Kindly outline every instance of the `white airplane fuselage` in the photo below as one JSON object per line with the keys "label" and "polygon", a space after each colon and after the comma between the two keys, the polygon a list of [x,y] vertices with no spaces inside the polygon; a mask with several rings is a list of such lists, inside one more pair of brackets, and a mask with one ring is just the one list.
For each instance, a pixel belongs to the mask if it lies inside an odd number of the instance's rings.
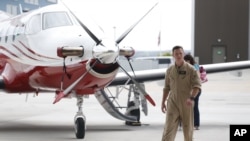
{"label": "white airplane fuselage", "polygon": [[[56,90],[65,89],[84,73],[88,71],[85,77],[75,86],[74,91],[78,94],[91,94],[107,85],[116,75],[119,66],[114,63],[106,64],[97,63],[94,68],[90,69],[90,66],[93,62],[94,57],[93,54],[93,50],[96,44],[87,33],[79,24],[66,8],[59,5],[52,5],[5,20],[0,22],[0,67],[2,79],[1,84],[2,89],[9,92],[26,92],[44,90],[49,90],[47,89]],[[83,56],[70,56],[63,58],[58,56],[58,47],[83,47]],[[66,66],[66,74],[63,69],[64,65]]]}

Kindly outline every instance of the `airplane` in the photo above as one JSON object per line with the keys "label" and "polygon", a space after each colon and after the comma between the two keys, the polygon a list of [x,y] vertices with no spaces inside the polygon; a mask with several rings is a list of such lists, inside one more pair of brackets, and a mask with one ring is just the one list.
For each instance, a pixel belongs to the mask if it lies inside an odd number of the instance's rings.
{"label": "airplane", "polygon": [[[35,93],[36,95],[49,92],[53,92],[55,95],[54,104],[67,97],[76,97],[78,110],[74,118],[76,138],[83,139],[85,135],[86,125],[86,118],[82,111],[83,100],[84,96],[94,95],[107,112],[117,119],[134,122],[138,121],[139,114],[134,115],[128,114],[134,107],[138,108],[138,98],[144,109],[144,113],[147,113],[147,107],[146,103],[148,102],[155,106],[155,102],[145,90],[141,82],[159,80],[164,79],[166,69],[160,69],[140,71],[134,71],[132,65],[130,73],[125,69],[119,61],[120,57],[125,57],[128,61],[135,53],[135,49],[131,47],[120,47],[119,44],[136,26],[147,15],[157,6],[157,2],[151,9],[114,41],[108,38],[100,38],[91,31],[66,5],[60,4],[51,5],[44,7],[12,17],[1,16],[0,23],[0,90],[9,94]],[[125,85],[131,85],[130,89],[134,94],[137,99],[133,106],[128,107],[127,112],[123,113],[119,111],[119,106],[115,105],[114,96],[109,96],[105,89],[110,86]],[[240,62],[225,63],[216,65],[204,65],[208,73],[240,69],[250,68],[250,61],[238,61]],[[124,72],[119,72],[120,68]]]}

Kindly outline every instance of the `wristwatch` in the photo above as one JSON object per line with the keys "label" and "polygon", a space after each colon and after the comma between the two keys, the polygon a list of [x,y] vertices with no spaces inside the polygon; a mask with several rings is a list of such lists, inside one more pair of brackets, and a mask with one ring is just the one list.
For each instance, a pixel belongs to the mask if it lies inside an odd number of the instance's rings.
{"label": "wristwatch", "polygon": [[196,98],[192,96],[188,98],[190,98],[190,99],[194,101],[195,99]]}

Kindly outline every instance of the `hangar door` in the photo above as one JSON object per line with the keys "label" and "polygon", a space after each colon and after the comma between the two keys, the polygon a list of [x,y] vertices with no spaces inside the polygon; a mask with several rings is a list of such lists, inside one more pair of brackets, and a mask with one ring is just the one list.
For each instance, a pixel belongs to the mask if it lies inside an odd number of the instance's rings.
{"label": "hangar door", "polygon": [[212,46],[212,52],[213,50],[212,55],[212,62],[215,63],[221,63],[226,62],[226,46]]}

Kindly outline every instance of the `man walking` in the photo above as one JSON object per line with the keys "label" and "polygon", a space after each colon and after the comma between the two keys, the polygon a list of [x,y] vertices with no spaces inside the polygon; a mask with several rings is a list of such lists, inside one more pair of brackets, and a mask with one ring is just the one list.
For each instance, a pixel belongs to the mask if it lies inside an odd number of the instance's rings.
{"label": "man walking", "polygon": [[161,107],[163,113],[166,113],[166,121],[162,138],[162,141],[174,141],[177,132],[179,121],[183,122],[182,123],[184,136],[184,141],[192,141],[193,135],[193,106],[194,100],[196,96],[201,89],[201,82],[199,77],[196,71],[193,66],[188,63],[184,61],[184,49],[180,46],[176,46],[172,48],[172,53],[175,60],[175,64],[169,67],[166,72],[165,79],[165,84],[163,90],[162,106]]}

